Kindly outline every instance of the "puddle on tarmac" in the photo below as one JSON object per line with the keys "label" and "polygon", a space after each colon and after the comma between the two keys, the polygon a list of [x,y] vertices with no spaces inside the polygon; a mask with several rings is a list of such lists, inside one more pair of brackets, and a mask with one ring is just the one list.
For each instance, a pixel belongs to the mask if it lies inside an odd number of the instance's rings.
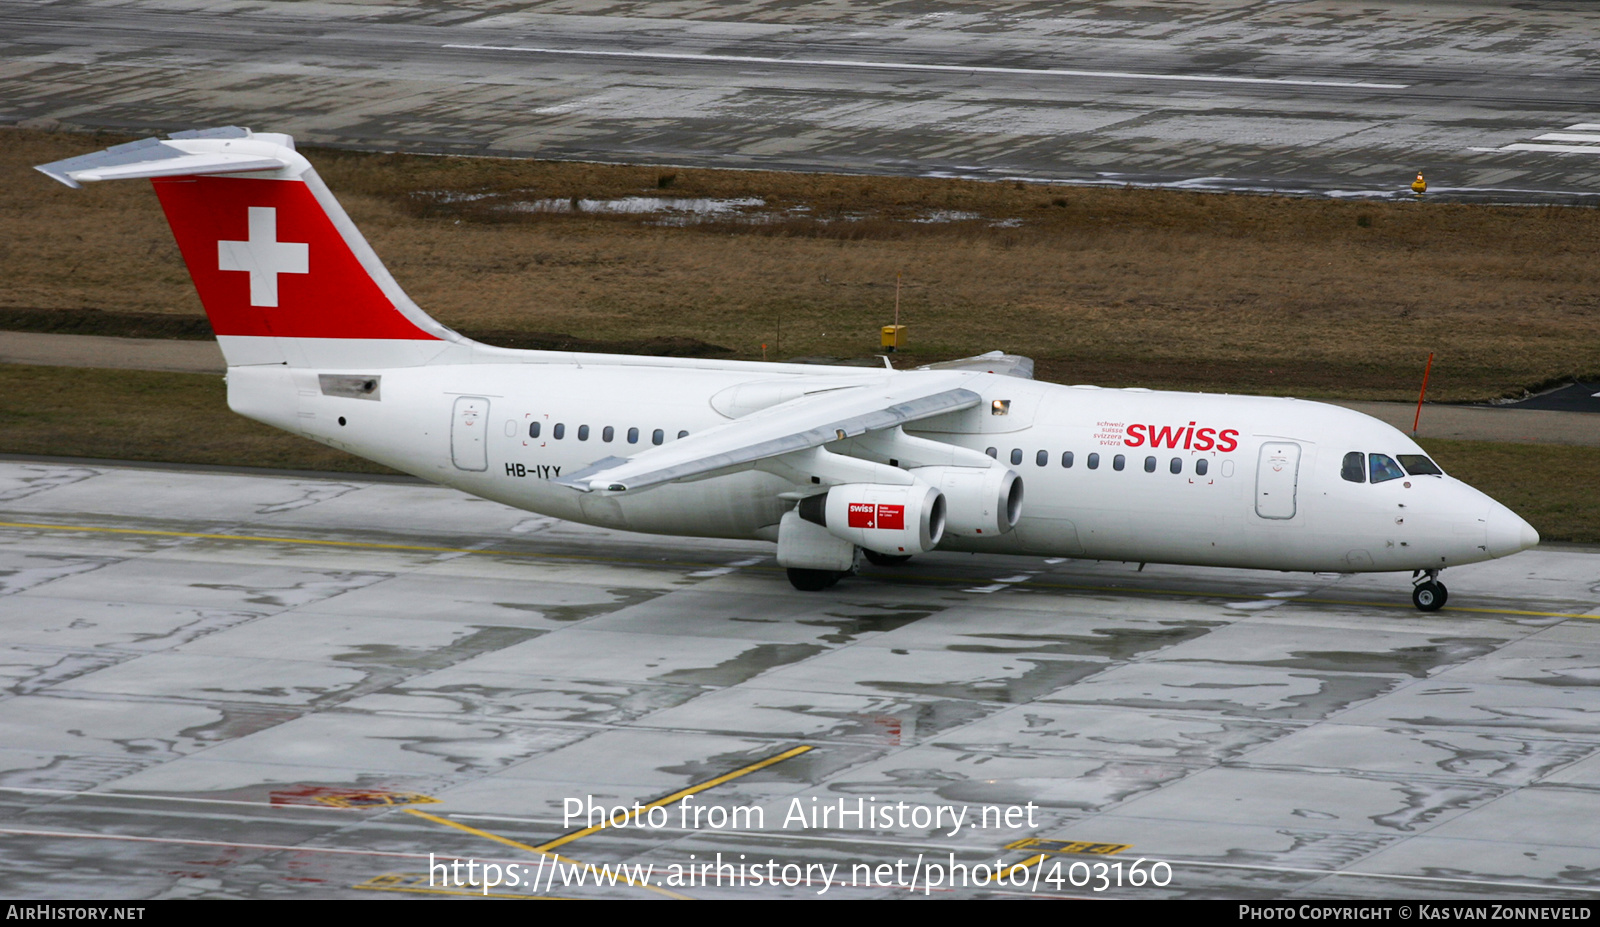
{"label": "puddle on tarmac", "polygon": [[736,685],[771,669],[806,659],[828,649],[821,645],[805,644],[766,643],[758,645],[712,667],[678,669],[652,679],[664,683],[712,686],[729,686]]}
{"label": "puddle on tarmac", "polygon": [[1165,648],[1204,636],[1220,624],[1213,622],[1205,622],[1155,629],[1119,627],[1100,628],[1090,635],[1045,634],[969,634],[964,637],[1005,642],[1016,642],[1018,646],[1005,646],[998,644],[957,644],[947,647],[949,651],[976,653],[1051,653],[1080,656],[1097,656],[1120,660],[1130,659],[1144,653]]}
{"label": "puddle on tarmac", "polygon": [[1015,662],[1033,665],[1015,677],[967,682],[920,682],[863,680],[858,684],[884,691],[977,701],[1018,703],[1030,701],[1105,670],[1107,664],[1060,660],[1034,660],[1023,658]]}

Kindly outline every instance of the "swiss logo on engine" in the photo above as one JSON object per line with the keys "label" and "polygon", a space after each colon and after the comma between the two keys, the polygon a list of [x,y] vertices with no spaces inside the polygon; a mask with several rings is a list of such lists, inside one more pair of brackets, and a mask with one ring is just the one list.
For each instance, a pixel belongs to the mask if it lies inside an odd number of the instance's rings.
{"label": "swiss logo on engine", "polygon": [[862,503],[850,503],[848,509],[848,526],[852,528],[873,528],[903,530],[905,526],[905,507],[901,505]]}

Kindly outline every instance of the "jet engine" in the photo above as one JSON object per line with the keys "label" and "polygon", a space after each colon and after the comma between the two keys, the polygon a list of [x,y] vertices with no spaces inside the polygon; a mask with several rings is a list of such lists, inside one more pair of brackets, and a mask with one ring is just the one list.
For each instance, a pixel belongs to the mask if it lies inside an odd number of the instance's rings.
{"label": "jet engine", "polygon": [[1003,534],[1014,528],[1020,516],[1023,493],[1023,481],[1017,473],[1000,465],[984,468],[941,466],[931,466],[911,469],[910,474],[941,491],[946,501],[946,530],[952,535],[962,537],[991,537]]}
{"label": "jet engine", "polygon": [[824,527],[829,533],[871,551],[891,555],[916,555],[935,549],[941,539],[945,526],[945,499],[939,490],[927,484],[914,483],[909,485],[847,484],[832,487],[828,492],[808,497],[800,501],[796,511],[802,519]]}

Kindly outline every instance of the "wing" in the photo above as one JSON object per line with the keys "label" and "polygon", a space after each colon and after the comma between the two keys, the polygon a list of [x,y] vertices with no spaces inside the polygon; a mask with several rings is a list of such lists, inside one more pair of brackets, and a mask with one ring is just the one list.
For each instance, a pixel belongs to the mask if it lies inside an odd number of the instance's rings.
{"label": "wing", "polygon": [[900,373],[877,384],[838,389],[790,400],[628,458],[608,457],[555,481],[581,491],[625,492],[691,478],[821,446],[828,443],[978,405],[981,395],[963,385],[972,373]]}
{"label": "wing", "polygon": [[919,370],[969,370],[1010,376],[1026,379],[1033,379],[1034,367],[1034,360],[1025,356],[1006,354],[998,350],[977,356],[935,363],[915,368]]}

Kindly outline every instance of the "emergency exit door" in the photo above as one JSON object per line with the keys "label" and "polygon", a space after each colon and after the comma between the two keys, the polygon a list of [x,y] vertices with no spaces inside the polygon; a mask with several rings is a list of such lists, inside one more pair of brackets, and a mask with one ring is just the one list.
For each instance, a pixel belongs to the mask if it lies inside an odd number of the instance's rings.
{"label": "emergency exit door", "polygon": [[470,471],[485,471],[487,467],[486,429],[488,420],[489,400],[485,398],[463,396],[456,399],[454,405],[451,432],[451,450],[454,465],[459,469]]}
{"label": "emergency exit door", "polygon": [[1262,445],[1259,454],[1256,493],[1256,512],[1260,517],[1270,519],[1292,519],[1296,514],[1296,492],[1301,449],[1298,444],[1291,442],[1269,442]]}

